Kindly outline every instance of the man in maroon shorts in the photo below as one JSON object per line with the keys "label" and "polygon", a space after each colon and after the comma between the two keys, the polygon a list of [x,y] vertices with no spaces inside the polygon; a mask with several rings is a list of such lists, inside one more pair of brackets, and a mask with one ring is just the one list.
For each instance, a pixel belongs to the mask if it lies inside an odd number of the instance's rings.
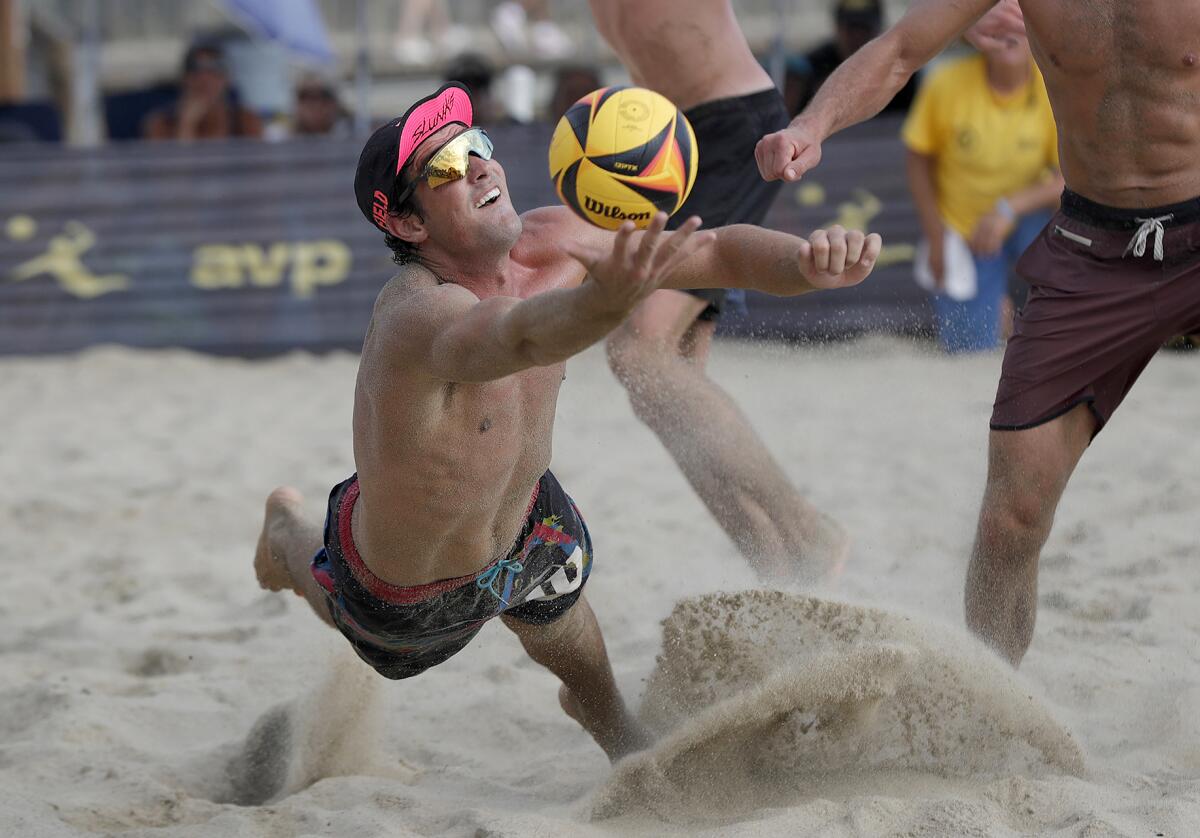
{"label": "man in maroon shorts", "polygon": [[1200,157],[1200,0],[1096,0],[1087,4],[1045,0],[919,0],[899,23],[844,63],[825,84],[812,104],[784,130],[764,137],[755,153],[764,178],[795,181],[820,161],[820,144],[830,135],[878,112],[907,79],[982,15],[980,38],[1005,37],[1027,24],[1030,43],[1045,80],[1058,125],[1066,190],[1060,211],[1017,265],[1032,288],[1007,349],[991,424],[988,480],[967,580],[966,614],[969,627],[1017,665],[1031,642],[1036,613],[1038,560],[1063,489],[1091,439],[1103,428],[1154,353],[1171,336],[1200,329]]}

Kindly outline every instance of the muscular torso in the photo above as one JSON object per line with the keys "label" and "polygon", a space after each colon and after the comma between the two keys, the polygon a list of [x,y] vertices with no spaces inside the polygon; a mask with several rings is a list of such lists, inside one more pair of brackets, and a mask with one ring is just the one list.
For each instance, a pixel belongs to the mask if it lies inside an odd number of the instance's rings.
{"label": "muscular torso", "polygon": [[657,90],[685,110],[704,102],[761,91],[772,86],[772,81],[751,53],[728,0],[590,0],[598,30],[621,59],[636,84]]}
{"label": "muscular torso", "polygon": [[1200,196],[1200,0],[1020,0],[1035,56],[1043,72],[1059,128],[1063,172],[1069,188],[1101,204],[1130,208],[1159,206]]}
{"label": "muscular torso", "polygon": [[[390,283],[381,294],[364,344],[357,382],[354,413],[354,451],[361,492],[353,520],[354,540],[366,564],[378,576],[396,585],[415,585],[473,573],[509,550],[520,530],[533,489],[549,465],[556,402],[565,366],[535,367],[493,382],[455,383],[436,380],[394,356],[392,339],[376,325],[388,320],[387,310],[419,287],[438,283],[428,272],[414,268]],[[550,289],[580,283],[583,270],[553,246],[553,236],[545,225],[529,225],[512,252],[515,281],[499,293],[523,298]]]}

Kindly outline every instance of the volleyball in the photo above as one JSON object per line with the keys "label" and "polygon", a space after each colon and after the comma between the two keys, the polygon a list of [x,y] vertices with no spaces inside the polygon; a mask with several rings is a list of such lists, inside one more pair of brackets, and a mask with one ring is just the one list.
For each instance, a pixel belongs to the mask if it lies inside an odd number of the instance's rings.
{"label": "volleyball", "polygon": [[673,215],[682,206],[694,184],[698,163],[695,135],[685,116],[665,96],[641,87],[612,86],[594,91],[573,104],[559,121],[549,148],[549,170],[557,192],[562,202],[589,223],[611,230],[630,220],[639,228],[647,227],[657,210]]}

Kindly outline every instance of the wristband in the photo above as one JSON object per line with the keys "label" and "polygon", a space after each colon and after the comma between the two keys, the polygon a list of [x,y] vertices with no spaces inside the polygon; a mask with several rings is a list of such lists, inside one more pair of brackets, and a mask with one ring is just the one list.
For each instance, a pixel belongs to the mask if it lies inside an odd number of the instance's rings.
{"label": "wristband", "polygon": [[1001,198],[995,203],[994,211],[1013,224],[1017,219],[1017,214],[1010,203],[1006,198]]}

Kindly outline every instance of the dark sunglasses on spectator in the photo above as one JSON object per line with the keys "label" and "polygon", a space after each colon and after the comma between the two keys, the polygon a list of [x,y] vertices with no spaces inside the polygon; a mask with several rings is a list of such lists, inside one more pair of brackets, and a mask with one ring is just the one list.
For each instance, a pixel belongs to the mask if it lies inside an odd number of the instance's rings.
{"label": "dark sunglasses on spectator", "polygon": [[223,61],[217,58],[201,57],[197,57],[188,62],[187,72],[209,72],[224,75],[226,72],[226,67]]}
{"label": "dark sunglasses on spectator", "polygon": [[332,101],[335,97],[331,91],[324,89],[305,89],[298,92],[297,97],[299,101]]}

